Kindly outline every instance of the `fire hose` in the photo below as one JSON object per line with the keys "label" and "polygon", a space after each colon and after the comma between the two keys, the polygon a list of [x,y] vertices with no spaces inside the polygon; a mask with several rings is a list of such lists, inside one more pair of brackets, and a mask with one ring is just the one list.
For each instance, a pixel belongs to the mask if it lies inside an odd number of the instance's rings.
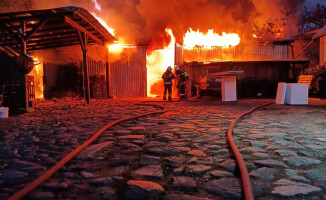
{"label": "fire hose", "polygon": [[[7,199],[10,200],[17,200],[22,198],[31,192],[43,183],[48,179],[56,172],[72,159],[79,153],[98,138],[102,133],[111,127],[119,123],[130,120],[149,115],[158,114],[162,114],[166,112],[167,112],[166,108],[162,106],[155,104],[145,104],[148,106],[155,106],[160,107],[164,110],[159,111],[151,112],[131,117],[125,117],[118,120],[112,122],[108,124],[95,133],[92,137],[79,146],[63,158],[56,164],[43,174],[32,182],[30,183],[22,189]],[[139,104],[137,105],[141,105],[143,104]]]}
{"label": "fire hose", "polygon": [[[112,122],[108,124],[95,133],[92,137],[79,146],[63,158],[56,164],[38,178],[10,197],[6,200],[18,200],[22,198],[31,192],[47,180],[73,158],[84,149],[93,142],[105,131],[111,127],[122,122],[142,117],[149,115],[158,114],[162,114],[168,111],[166,108],[160,105],[154,104],[149,104],[145,102],[142,102],[135,105],[156,106],[164,109],[160,111],[150,112],[131,117],[125,117],[118,120]],[[246,200],[254,200],[254,197],[249,177],[248,172],[243,159],[232,137],[232,131],[235,125],[242,117],[251,113],[257,109],[271,104],[272,103],[265,103],[267,104],[259,105],[254,107],[248,111],[243,113],[236,117],[236,119],[232,121],[227,133],[227,139],[236,158],[241,174],[241,175],[245,197]]]}
{"label": "fire hose", "polygon": [[271,102],[256,106],[251,109],[250,110],[240,114],[232,122],[228,129],[227,134],[227,139],[230,145],[237,162],[240,171],[242,182],[245,198],[247,200],[254,200],[254,197],[252,188],[247,168],[246,167],[245,163],[235,143],[232,137],[232,132],[235,125],[242,117],[251,113],[259,108],[272,104],[272,102]]}

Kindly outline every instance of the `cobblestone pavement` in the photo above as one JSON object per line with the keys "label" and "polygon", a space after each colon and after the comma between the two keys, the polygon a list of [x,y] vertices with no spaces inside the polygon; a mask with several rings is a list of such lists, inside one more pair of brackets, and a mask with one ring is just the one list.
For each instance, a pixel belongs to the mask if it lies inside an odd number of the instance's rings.
{"label": "cobblestone pavement", "polygon": [[[171,199],[189,200],[212,199],[243,199],[239,176],[236,164],[225,138],[229,124],[237,115],[260,103],[259,101],[241,101],[234,103],[223,103],[219,101],[182,101],[184,102],[158,103],[167,107],[169,112],[165,114],[145,117],[116,125],[105,132],[97,141],[71,161],[44,184],[29,195],[27,199]],[[326,155],[326,108],[321,106],[317,107],[306,106],[300,107],[278,106],[272,105],[243,119],[234,130],[235,140],[246,162],[252,181],[256,199],[325,199],[326,185],[326,168],[324,159]],[[102,100],[92,101],[90,106],[79,100],[65,100],[35,102],[35,112],[0,120],[0,199],[5,199],[39,176],[66,154],[83,142],[104,125],[123,116],[131,116],[157,110],[153,107],[133,105],[142,100]],[[318,117],[324,120],[313,120]]]}

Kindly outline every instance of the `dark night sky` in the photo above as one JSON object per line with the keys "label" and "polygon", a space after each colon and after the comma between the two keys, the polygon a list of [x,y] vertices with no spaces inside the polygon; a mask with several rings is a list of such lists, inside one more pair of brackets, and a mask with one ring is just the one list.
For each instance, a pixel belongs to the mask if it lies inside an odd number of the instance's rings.
{"label": "dark night sky", "polygon": [[326,6],[326,0],[306,0],[306,1],[305,5],[308,6],[313,6],[318,3]]}

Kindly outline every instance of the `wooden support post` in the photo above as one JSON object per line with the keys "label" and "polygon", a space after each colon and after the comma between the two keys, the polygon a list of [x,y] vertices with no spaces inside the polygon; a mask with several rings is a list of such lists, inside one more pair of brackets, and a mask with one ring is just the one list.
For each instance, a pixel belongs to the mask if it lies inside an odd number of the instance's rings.
{"label": "wooden support post", "polygon": [[[21,22],[21,51],[24,55],[24,57],[27,53],[27,49],[26,34],[26,22],[27,21],[23,20]],[[27,76],[25,73],[25,80],[24,82],[25,86],[24,84],[25,90],[25,106],[26,110],[29,106],[29,94],[28,94],[29,92],[28,87]]]}
{"label": "wooden support post", "polygon": [[89,77],[88,68],[87,51],[88,51],[87,47],[88,37],[85,33],[80,33],[82,32],[78,31],[79,35],[80,42],[83,54],[83,66],[84,88],[84,94],[87,104],[91,103],[90,102],[90,94]]}
{"label": "wooden support post", "polygon": [[107,50],[106,57],[106,82],[107,94],[107,98],[109,98],[110,94],[110,78],[111,80],[110,73],[110,66],[109,57],[109,53]]}
{"label": "wooden support post", "polygon": [[24,19],[21,23],[22,27],[21,26],[22,30],[22,36],[21,34],[22,42],[22,50],[23,54],[27,54],[27,50],[26,35],[26,23]]}

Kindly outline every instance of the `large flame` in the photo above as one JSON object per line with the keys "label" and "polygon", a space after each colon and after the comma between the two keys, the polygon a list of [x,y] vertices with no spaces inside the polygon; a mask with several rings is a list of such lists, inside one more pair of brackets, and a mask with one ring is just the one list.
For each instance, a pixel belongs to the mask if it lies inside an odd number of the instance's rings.
{"label": "large flame", "polygon": [[214,46],[226,47],[233,46],[237,46],[240,42],[240,38],[238,34],[234,33],[227,33],[223,32],[222,35],[213,32],[215,31],[211,29],[205,34],[203,33],[198,30],[194,31],[190,28],[186,33],[183,39],[184,44],[184,48],[191,49],[197,46],[206,48],[210,48]]}
{"label": "large flame", "polygon": [[[120,55],[123,52],[124,48],[124,39],[120,37],[118,41],[113,41],[115,42],[111,44],[107,44],[106,46],[110,54],[114,54],[114,57],[116,57]],[[115,29],[111,27],[102,19],[94,13],[91,14],[101,23],[102,27],[103,25],[114,37],[115,35]]]}
{"label": "large flame", "polygon": [[162,75],[166,70],[168,66],[169,66],[173,67],[175,62],[175,38],[173,34],[171,29],[166,29],[165,31],[170,35],[171,39],[171,40],[168,46],[167,46],[163,49],[153,51],[151,54],[146,56],[147,74],[147,96],[150,97],[154,97],[163,93],[163,90]]}

